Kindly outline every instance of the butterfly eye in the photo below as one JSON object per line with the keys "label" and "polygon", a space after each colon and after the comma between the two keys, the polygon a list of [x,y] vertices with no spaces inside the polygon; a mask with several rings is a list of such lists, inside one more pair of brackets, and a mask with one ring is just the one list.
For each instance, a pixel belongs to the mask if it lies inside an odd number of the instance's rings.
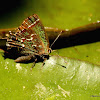
{"label": "butterfly eye", "polygon": [[52,51],[51,47],[50,49],[49,47],[48,52],[51,53]]}

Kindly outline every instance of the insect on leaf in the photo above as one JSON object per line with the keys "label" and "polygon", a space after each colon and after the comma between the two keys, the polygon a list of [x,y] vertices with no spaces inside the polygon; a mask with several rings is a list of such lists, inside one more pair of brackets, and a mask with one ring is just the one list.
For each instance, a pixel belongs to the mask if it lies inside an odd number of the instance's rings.
{"label": "insect on leaf", "polygon": [[26,61],[32,59],[30,58],[36,59],[36,56],[38,56],[44,60],[46,54],[48,57],[49,51],[50,53],[49,42],[48,37],[46,32],[45,31],[44,27],[41,22],[39,17],[35,14],[27,18],[23,21],[22,25],[21,25],[17,28],[15,32],[10,32],[10,36],[7,40],[7,47],[9,48],[16,47],[20,49],[21,49],[21,53],[25,55],[25,56],[20,57],[15,60],[17,62],[21,62]]}

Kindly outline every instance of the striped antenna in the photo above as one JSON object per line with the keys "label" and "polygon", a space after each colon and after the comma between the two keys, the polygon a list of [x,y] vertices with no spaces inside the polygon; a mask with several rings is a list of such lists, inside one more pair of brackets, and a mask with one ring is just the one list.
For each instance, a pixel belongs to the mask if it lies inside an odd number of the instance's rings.
{"label": "striped antenna", "polygon": [[61,35],[62,31],[60,31],[60,32],[51,45],[50,48],[52,47],[59,37]]}

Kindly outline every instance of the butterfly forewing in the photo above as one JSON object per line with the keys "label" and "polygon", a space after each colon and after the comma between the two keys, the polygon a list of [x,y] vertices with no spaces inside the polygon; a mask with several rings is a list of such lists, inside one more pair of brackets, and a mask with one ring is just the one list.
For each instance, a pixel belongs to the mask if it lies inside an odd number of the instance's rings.
{"label": "butterfly forewing", "polygon": [[35,13],[34,15],[29,17],[23,21],[22,25],[17,28],[15,33],[10,33],[11,35],[12,43],[9,39],[8,42],[8,44],[13,47],[14,46],[16,46],[24,49],[22,49],[23,51],[23,53],[29,54],[31,53],[41,55],[50,53],[48,52],[49,48],[49,43],[47,35],[44,29],[44,27],[41,22],[39,18]]}

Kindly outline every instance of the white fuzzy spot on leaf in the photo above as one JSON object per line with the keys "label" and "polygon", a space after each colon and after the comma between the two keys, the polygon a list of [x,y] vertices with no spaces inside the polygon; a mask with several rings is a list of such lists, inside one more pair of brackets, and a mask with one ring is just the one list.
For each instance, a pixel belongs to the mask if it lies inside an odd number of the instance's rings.
{"label": "white fuzzy spot on leaf", "polygon": [[53,92],[53,90],[51,88],[47,87],[46,87],[40,82],[41,83],[37,83],[35,86],[35,88],[33,92],[36,94],[34,95],[38,95],[36,98],[38,98],[38,96],[39,96],[40,100],[41,100],[45,97],[46,98],[50,96]]}
{"label": "white fuzzy spot on leaf", "polygon": [[16,65],[16,69],[18,69],[18,73],[21,69],[22,71],[22,66],[21,68],[20,63],[17,63]]}
{"label": "white fuzzy spot on leaf", "polygon": [[58,85],[58,89],[61,90],[61,94],[62,93],[65,98],[66,96],[66,95],[70,97],[70,92],[68,91],[66,91]]}
{"label": "white fuzzy spot on leaf", "polygon": [[5,69],[8,69],[8,66],[9,62],[5,62]]}
{"label": "white fuzzy spot on leaf", "polygon": [[23,86],[23,91],[25,88],[25,86]]}

